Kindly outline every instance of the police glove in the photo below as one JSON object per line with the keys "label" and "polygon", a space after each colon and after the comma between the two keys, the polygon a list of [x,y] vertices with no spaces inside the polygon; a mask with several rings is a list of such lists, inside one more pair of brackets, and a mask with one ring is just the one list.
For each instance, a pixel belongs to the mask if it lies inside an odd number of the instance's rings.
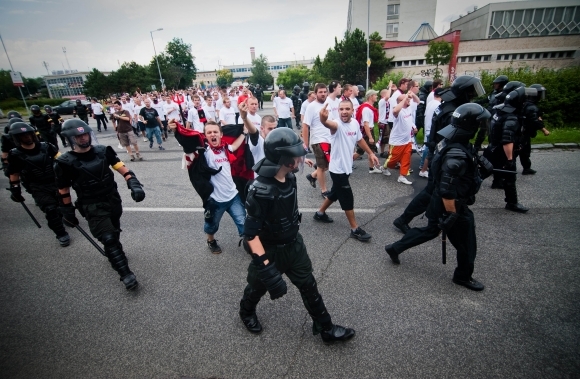
{"label": "police glove", "polygon": [[447,233],[451,230],[454,224],[457,220],[459,216],[458,217],[458,213],[454,212],[444,213],[443,217],[439,218],[439,220],[438,227],[443,231]]}
{"label": "police glove", "polygon": [[127,180],[127,186],[131,191],[131,196],[134,201],[139,202],[143,201],[145,197],[145,193],[142,187],[142,185],[136,177],[134,173],[130,171],[132,177]]}
{"label": "police glove", "polygon": [[14,201],[17,202],[21,202],[25,201],[25,198],[22,196],[21,191],[21,187],[19,186],[13,186],[9,189],[11,193],[11,194],[10,198]]}
{"label": "police glove", "polygon": [[62,220],[65,225],[69,227],[74,227],[79,224],[79,222],[75,214],[75,207],[71,204],[66,204],[68,205],[63,205],[59,207],[59,210],[63,217]]}
{"label": "police glove", "polygon": [[281,297],[287,293],[287,286],[280,273],[276,268],[274,263],[270,262],[268,265],[264,265],[258,269],[258,276],[262,282],[266,287],[270,295],[270,299],[274,300]]}
{"label": "police glove", "polygon": [[507,160],[504,166],[504,169],[510,171],[516,171],[516,164],[515,160],[511,159],[513,160]]}

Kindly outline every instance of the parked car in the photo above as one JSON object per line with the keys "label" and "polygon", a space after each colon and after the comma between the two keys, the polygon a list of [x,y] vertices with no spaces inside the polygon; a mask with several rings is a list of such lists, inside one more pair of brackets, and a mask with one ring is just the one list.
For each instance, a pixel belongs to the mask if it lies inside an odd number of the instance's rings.
{"label": "parked car", "polygon": [[[65,114],[73,114],[73,109],[75,105],[76,107],[76,100],[68,100],[55,107],[54,105],[53,110],[55,111],[62,115]],[[88,105],[90,108],[90,101],[85,100],[81,100],[82,105]]]}

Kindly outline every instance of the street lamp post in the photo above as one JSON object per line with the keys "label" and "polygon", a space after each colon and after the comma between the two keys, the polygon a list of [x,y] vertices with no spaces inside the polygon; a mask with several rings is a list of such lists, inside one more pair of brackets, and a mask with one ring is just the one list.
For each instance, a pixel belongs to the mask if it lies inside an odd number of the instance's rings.
{"label": "street lamp post", "polygon": [[164,80],[161,75],[160,67],[158,62],[158,58],[156,52],[156,50],[153,38],[152,33],[158,31],[162,31],[163,29],[164,28],[159,28],[159,29],[152,31],[150,31],[150,33],[154,50],[155,57],[158,69],[160,81],[161,83],[161,90],[165,89],[164,88]]}

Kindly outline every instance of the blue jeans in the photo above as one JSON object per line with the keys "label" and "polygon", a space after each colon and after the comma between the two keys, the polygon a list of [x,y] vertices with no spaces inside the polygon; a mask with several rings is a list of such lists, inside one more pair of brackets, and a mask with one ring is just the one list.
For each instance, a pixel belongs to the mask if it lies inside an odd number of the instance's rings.
{"label": "blue jeans", "polygon": [[157,125],[156,127],[152,128],[147,127],[146,129],[146,133],[148,140],[149,138],[150,143],[153,143],[153,139],[152,138],[153,134],[155,135],[157,142],[158,146],[162,144],[162,141],[160,129]]}
{"label": "blue jeans", "polygon": [[239,195],[236,195],[232,200],[225,202],[218,202],[210,198],[207,203],[206,208],[206,214],[204,226],[204,231],[206,234],[213,235],[219,230],[219,224],[224,213],[225,212],[229,213],[237,227],[240,236],[243,234],[246,211]]}
{"label": "blue jeans", "polygon": [[427,143],[426,142],[423,146],[423,149],[420,163],[419,167],[422,168],[425,160],[428,155],[429,151],[429,149],[427,145]]}
{"label": "blue jeans", "polygon": [[277,127],[287,127],[291,129],[292,129],[292,119],[290,118],[279,118]]}

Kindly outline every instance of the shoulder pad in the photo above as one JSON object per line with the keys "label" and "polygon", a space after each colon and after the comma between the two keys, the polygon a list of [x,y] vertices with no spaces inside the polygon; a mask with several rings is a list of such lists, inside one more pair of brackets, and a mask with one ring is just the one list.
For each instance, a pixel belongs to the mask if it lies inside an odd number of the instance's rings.
{"label": "shoulder pad", "polygon": [[103,158],[108,146],[98,145],[94,145],[96,146],[93,146],[94,151],[99,157]]}
{"label": "shoulder pad", "polygon": [[269,199],[273,199],[279,195],[279,189],[274,185],[269,183],[265,183],[261,181],[261,177],[257,177],[254,181],[249,187],[249,192],[252,192],[253,195],[258,198]]}
{"label": "shoulder pad", "polygon": [[66,153],[62,154],[57,158],[56,157],[56,162],[61,163],[67,165],[72,165],[72,163],[77,159],[69,152],[64,152]]}
{"label": "shoulder pad", "polygon": [[[446,156],[444,162],[443,167],[443,171],[447,172],[454,176],[459,176],[464,174],[467,168],[467,164],[466,160],[458,157]],[[454,149],[449,149],[452,150]]]}

